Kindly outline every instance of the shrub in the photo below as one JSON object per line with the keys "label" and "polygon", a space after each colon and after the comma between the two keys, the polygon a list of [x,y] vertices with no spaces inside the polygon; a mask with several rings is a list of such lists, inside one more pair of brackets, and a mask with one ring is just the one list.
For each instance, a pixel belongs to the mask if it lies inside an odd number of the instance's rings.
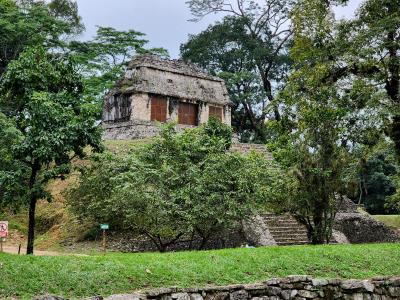
{"label": "shrub", "polygon": [[173,125],[165,126],[160,136],[147,146],[126,156],[118,156],[111,154],[101,154],[94,157],[91,165],[83,168],[80,183],[69,192],[69,203],[73,211],[81,217],[90,218],[99,222],[108,222],[115,228],[134,231],[146,235],[160,251],[164,251],[182,237],[195,235],[201,238],[200,248],[203,248],[212,235],[220,230],[229,228],[244,218],[264,208],[268,201],[282,194],[284,180],[280,173],[270,168],[270,164],[262,156],[254,154],[247,156],[226,152],[227,140],[226,132],[221,136],[213,123],[179,133],[174,132]]}

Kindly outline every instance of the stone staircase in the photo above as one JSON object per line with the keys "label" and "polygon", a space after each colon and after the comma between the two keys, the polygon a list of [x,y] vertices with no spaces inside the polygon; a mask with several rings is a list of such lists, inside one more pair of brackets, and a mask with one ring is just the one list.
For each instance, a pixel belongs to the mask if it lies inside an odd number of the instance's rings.
{"label": "stone staircase", "polygon": [[273,160],[272,154],[269,152],[264,144],[259,144],[241,143],[232,143],[230,150],[232,152],[238,152],[244,154],[248,154],[253,151],[257,153],[260,153],[265,155],[268,160]]}
{"label": "stone staircase", "polygon": [[300,245],[309,243],[305,226],[297,222],[295,218],[287,214],[283,215],[264,214],[260,217],[262,217],[270,232],[277,245]]}

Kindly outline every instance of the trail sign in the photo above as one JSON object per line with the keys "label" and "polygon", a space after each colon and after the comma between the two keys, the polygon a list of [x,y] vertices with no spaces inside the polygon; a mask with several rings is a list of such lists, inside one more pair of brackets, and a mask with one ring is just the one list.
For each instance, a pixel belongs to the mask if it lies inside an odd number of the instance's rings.
{"label": "trail sign", "polygon": [[109,228],[109,224],[101,224],[100,227],[102,230],[108,230]]}
{"label": "trail sign", "polygon": [[0,221],[0,238],[6,238],[8,235],[8,221]]}

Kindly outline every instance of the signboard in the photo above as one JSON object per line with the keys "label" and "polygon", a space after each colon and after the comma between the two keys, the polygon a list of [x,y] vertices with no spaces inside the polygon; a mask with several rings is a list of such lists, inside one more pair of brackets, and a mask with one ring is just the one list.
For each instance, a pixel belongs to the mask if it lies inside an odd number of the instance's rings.
{"label": "signboard", "polygon": [[6,238],[8,235],[8,221],[0,221],[0,238]]}
{"label": "signboard", "polygon": [[109,224],[100,224],[100,228],[103,230],[108,230],[109,228]]}

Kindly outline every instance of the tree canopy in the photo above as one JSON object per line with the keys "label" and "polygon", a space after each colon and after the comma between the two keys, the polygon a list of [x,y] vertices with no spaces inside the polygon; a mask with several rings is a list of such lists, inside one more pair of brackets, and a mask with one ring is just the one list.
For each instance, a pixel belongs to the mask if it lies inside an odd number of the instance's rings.
{"label": "tree canopy", "polygon": [[[20,166],[24,169],[14,170],[16,175],[8,178],[21,194],[20,186],[24,186],[22,198],[30,205],[29,220],[28,253],[33,253],[34,228],[35,224],[34,217],[37,200],[43,198],[51,199],[51,195],[46,191],[45,186],[50,179],[59,178],[64,179],[70,171],[70,162],[74,156],[84,157],[84,147],[89,145],[96,151],[101,150],[101,131],[95,123],[96,119],[81,98],[83,85],[80,76],[76,71],[72,62],[65,57],[49,53],[42,47],[27,48],[17,60],[10,62],[0,82],[0,112],[4,113],[9,119],[15,121],[3,122],[6,131],[12,130],[19,135],[12,139],[13,144],[7,145],[10,157],[15,167]],[[2,173],[7,171],[1,165]],[[15,129],[11,128],[10,124],[14,124]]]}

